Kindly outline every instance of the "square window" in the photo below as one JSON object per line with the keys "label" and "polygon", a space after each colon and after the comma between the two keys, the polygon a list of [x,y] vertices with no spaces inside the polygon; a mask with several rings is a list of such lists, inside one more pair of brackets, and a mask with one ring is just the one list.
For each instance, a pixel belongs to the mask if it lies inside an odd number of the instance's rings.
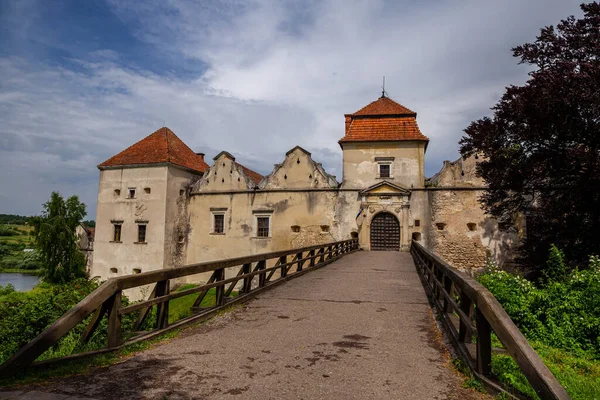
{"label": "square window", "polygon": [[121,242],[121,229],[122,225],[120,224],[113,224],[113,242]]}
{"label": "square window", "polygon": [[129,188],[128,191],[128,198],[132,199],[135,198],[136,193],[136,189],[134,188]]}
{"label": "square window", "polygon": [[224,214],[215,214],[213,215],[214,219],[213,233],[224,233]]}
{"label": "square window", "polygon": [[415,227],[419,227],[420,225],[420,221],[419,219],[415,219],[414,221],[414,225]]}
{"label": "square window", "polygon": [[266,216],[259,216],[261,217],[257,217],[257,237],[269,237],[269,233],[270,217]]}
{"label": "square window", "polygon": [[379,167],[379,176],[382,178],[389,178],[390,176],[390,164],[380,164]]}
{"label": "square window", "polygon": [[145,243],[146,241],[146,237],[147,225],[143,224],[138,224],[138,238],[137,243]]}

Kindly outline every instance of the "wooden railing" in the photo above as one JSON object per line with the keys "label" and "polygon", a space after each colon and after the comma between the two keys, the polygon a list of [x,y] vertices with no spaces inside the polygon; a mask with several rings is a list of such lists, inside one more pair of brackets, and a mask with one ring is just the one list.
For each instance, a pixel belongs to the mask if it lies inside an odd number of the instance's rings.
{"label": "wooden railing", "polygon": [[[495,333],[505,349],[513,358],[541,399],[569,399],[568,395],[522,334],[496,299],[490,292],[473,278],[457,270],[415,241],[412,241],[411,253],[432,302],[439,312],[440,318],[459,356],[468,366],[476,377],[489,387],[501,391],[505,390],[492,379],[491,370],[492,346],[491,333]],[[472,347],[473,337],[476,336],[476,345]],[[474,356],[471,350],[475,346]]]}
{"label": "wooden railing", "polygon": [[[0,375],[10,375],[31,365],[45,364],[58,359],[34,363],[35,360],[64,336],[93,313],[81,336],[81,343],[88,341],[106,314],[108,319],[107,346],[101,349],[63,357],[59,360],[78,358],[116,350],[133,343],[151,338],[173,329],[214,316],[219,310],[231,304],[246,301],[260,292],[287,280],[323,266],[345,255],[358,249],[358,238],[297,249],[202,263],[180,267],[112,278],[105,282],[0,366]],[[169,325],[169,301],[193,294],[199,294],[192,306],[193,314]],[[185,290],[170,292],[171,280],[188,276],[213,272],[206,284]],[[121,303],[123,290],[144,286],[154,283],[154,288],[148,300],[122,307]],[[140,311],[132,332],[122,332],[121,316],[136,311]],[[156,321],[153,329],[148,332],[137,332],[142,325],[154,306],[156,306]],[[215,288],[215,305],[207,308],[199,306],[211,288]],[[239,268],[238,272],[226,279],[226,272],[233,268]],[[234,293],[237,284],[239,290]]]}

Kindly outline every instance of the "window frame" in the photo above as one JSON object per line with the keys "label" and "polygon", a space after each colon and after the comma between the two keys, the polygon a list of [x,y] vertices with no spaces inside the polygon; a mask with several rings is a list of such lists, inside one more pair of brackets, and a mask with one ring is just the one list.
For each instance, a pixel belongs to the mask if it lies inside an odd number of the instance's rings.
{"label": "window frame", "polygon": [[[271,239],[273,232],[273,210],[254,210],[253,213],[254,226],[253,227],[253,238],[258,239]],[[259,218],[268,218],[268,236],[258,236],[259,222]]]}
{"label": "window frame", "polygon": [[[127,199],[136,199],[137,197],[137,191],[135,187],[128,187],[127,195]],[[133,196],[131,196],[132,192],[133,190]]]}
{"label": "window frame", "polygon": [[[137,227],[137,238],[136,242],[133,243],[138,244],[146,244],[148,243],[147,238],[147,230],[148,222],[146,221],[136,221]],[[144,227],[144,236],[143,241],[140,241],[140,229],[143,225]]]}
{"label": "window frame", "polygon": [[[122,243],[122,237],[123,231],[122,229],[123,221],[116,221],[114,220],[110,222],[113,225],[112,240],[109,241],[112,243]],[[117,236],[117,227],[119,227],[118,230],[118,239]]]}
{"label": "window frame", "polygon": [[[393,179],[392,169],[393,163],[392,161],[378,161],[377,170],[377,178],[386,179]],[[386,166],[389,168],[388,172],[388,176],[383,176],[381,172],[381,168],[382,166]]]}
{"label": "window frame", "polygon": [[[257,215],[255,216],[256,220],[256,237],[259,238],[267,238],[271,237],[271,215]],[[266,235],[263,234],[259,234],[261,233],[261,229],[265,229],[265,227],[261,227],[261,220],[266,220],[266,231],[267,229]]]}
{"label": "window frame", "polygon": [[[226,231],[225,216],[227,212],[227,208],[211,208],[210,211],[211,212],[209,234],[214,235],[225,235]],[[222,216],[223,220],[222,232],[218,232],[215,228],[216,228],[216,217],[218,216]]]}

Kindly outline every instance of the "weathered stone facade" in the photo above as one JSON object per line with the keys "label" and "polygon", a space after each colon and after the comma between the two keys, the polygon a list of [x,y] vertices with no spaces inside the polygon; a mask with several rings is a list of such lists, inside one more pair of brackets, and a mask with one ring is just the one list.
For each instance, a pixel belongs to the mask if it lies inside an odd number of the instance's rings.
{"label": "weathered stone facade", "polygon": [[[485,215],[477,200],[485,184],[475,176],[476,158],[444,163],[443,169],[425,184],[424,158],[428,140],[418,129],[415,113],[387,98],[383,97],[355,113],[346,115],[346,134],[340,141],[343,154],[343,178],[341,184],[312,158],[310,153],[297,146],[291,149],[269,175],[263,176],[237,163],[234,156],[224,151],[215,157],[212,167],[205,164],[203,153],[195,154],[167,128],[163,128],[100,165],[101,172],[98,202],[95,258],[91,274],[104,279],[117,275],[137,273],[164,268],[175,268],[181,265],[300,247],[358,237],[361,249],[370,250],[375,244],[381,248],[382,232],[385,240],[391,241],[395,249],[408,250],[412,239],[422,242],[456,267],[467,270],[482,267],[488,255],[504,262],[514,237],[500,232],[494,220]],[[380,215],[397,227],[387,236]],[[191,277],[201,281],[207,277]]]}

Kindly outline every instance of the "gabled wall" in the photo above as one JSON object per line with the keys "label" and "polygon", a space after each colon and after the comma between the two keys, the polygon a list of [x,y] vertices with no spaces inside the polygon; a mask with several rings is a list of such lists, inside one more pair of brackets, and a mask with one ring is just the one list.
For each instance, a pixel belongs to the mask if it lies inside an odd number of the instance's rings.
{"label": "gabled wall", "polygon": [[512,250],[519,239],[519,234],[516,229],[500,230],[497,221],[485,213],[479,201],[480,196],[484,193],[485,182],[480,178],[476,176],[476,167],[478,159],[473,156],[466,159],[461,158],[453,162],[445,161],[443,167],[430,181],[432,188],[428,193],[428,205],[431,218],[427,227],[429,247],[452,265],[460,269],[469,270],[483,267],[488,257],[492,258],[500,265],[510,262],[514,256]]}
{"label": "gabled wall", "polygon": [[280,188],[295,189],[322,188],[337,188],[338,184],[335,177],[326,173],[321,164],[312,160],[310,153],[298,146],[287,152],[284,161],[280,164],[276,164],[272,173],[265,177],[260,186],[261,189],[276,189]]}
{"label": "gabled wall", "polygon": [[252,189],[257,185],[250,178],[246,176],[241,166],[235,162],[235,158],[230,154],[226,152],[222,152],[214,158],[214,164],[204,174],[194,189],[195,192],[244,190]]}

